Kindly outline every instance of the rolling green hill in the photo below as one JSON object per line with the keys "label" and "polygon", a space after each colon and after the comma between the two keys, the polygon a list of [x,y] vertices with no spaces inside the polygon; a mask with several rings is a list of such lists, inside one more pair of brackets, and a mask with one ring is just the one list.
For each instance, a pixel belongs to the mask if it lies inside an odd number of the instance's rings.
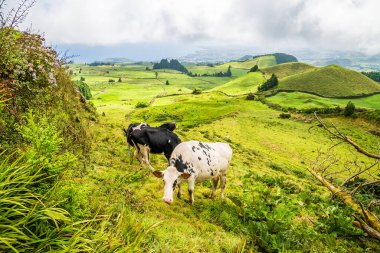
{"label": "rolling green hill", "polygon": [[238,61],[234,61],[225,63],[221,65],[218,65],[224,68],[228,68],[228,66],[231,66],[233,68],[238,68],[245,69],[249,70],[251,68],[255,65],[258,65],[260,69],[261,68],[264,68],[276,65],[277,64],[275,56],[271,55],[267,55],[269,56],[260,56],[250,60],[240,62]]}
{"label": "rolling green hill", "polygon": [[232,94],[235,95],[240,94],[244,94],[250,92],[256,92],[257,90],[258,85],[262,84],[265,80],[264,76],[259,72],[250,72],[250,73],[235,79],[231,81],[216,87],[212,90],[215,90],[222,91],[228,94]]}
{"label": "rolling green hill", "polygon": [[334,65],[324,67],[320,68],[280,79],[279,86],[279,90],[289,90],[313,93],[325,97],[344,97],[357,96],[375,93],[376,92],[380,92],[380,85],[367,77],[358,72]]}
{"label": "rolling green hill", "polygon": [[290,63],[285,63],[266,68],[262,69],[263,73],[275,74],[278,78],[282,78],[297,74],[300,74],[317,68],[311,65],[299,62],[292,62]]}

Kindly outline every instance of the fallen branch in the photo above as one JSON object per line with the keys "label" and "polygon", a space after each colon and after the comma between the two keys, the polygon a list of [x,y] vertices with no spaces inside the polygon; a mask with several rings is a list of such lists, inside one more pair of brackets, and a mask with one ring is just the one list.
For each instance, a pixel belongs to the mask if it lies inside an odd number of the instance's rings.
{"label": "fallen branch", "polygon": [[[347,205],[351,207],[351,208],[368,222],[367,226],[368,226],[377,233],[380,233],[380,221],[371,212],[367,210],[363,212],[363,209],[357,204],[353,200],[351,195],[341,190],[340,188],[336,187],[317,173],[312,168],[308,168],[308,171],[317,179],[322,183],[322,185],[329,189],[332,194],[336,196],[340,199]],[[363,227],[365,227],[364,224]]]}

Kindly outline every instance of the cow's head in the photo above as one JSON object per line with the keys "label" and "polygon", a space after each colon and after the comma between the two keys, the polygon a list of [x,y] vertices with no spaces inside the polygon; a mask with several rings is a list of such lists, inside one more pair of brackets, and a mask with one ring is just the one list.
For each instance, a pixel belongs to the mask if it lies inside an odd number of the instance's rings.
{"label": "cow's head", "polygon": [[187,179],[192,175],[188,173],[179,172],[174,166],[168,166],[166,170],[160,171],[154,171],[153,173],[156,177],[161,178],[163,178],[164,186],[164,194],[163,201],[167,203],[167,204],[171,204],[173,201],[173,193],[176,186],[180,179]]}

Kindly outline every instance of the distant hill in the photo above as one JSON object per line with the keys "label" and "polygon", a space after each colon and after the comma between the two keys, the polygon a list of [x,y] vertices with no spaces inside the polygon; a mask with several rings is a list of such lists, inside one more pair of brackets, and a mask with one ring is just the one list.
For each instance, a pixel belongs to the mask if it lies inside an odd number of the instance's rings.
{"label": "distant hill", "polygon": [[278,89],[283,90],[290,90],[308,92],[327,97],[342,97],[357,96],[375,93],[376,92],[380,92],[380,85],[374,81],[358,72],[335,65],[331,65],[326,67],[316,68],[299,74],[293,75],[280,79]]}
{"label": "distant hill", "polygon": [[285,63],[262,69],[262,72],[270,74],[274,74],[279,78],[283,78],[289,76],[306,72],[317,68],[313,66],[308,64],[297,62],[292,62],[290,63]]}
{"label": "distant hill", "polygon": [[254,58],[254,56],[252,55],[246,55],[244,56],[239,58],[235,61],[246,61]]}
{"label": "distant hill", "polygon": [[240,58],[235,61],[232,61],[222,64],[227,66],[230,65],[234,68],[251,69],[254,65],[258,65],[259,68],[265,68],[273,66],[277,64],[280,64],[290,62],[298,62],[297,58],[294,56],[288,54],[280,53],[273,53],[275,54],[255,55],[257,56],[246,55]]}
{"label": "distant hill", "polygon": [[298,62],[298,60],[295,56],[283,53],[274,53],[273,56],[275,57],[277,64],[280,64],[290,62]]}
{"label": "distant hill", "polygon": [[130,62],[134,61],[128,58],[105,58],[107,59],[102,60],[102,62],[115,63],[122,63]]}
{"label": "distant hill", "polygon": [[266,56],[259,56],[254,58],[250,60],[242,61],[234,61],[228,62],[218,66],[225,68],[227,68],[229,66],[233,67],[231,68],[235,68],[246,69],[247,71],[250,69],[255,65],[257,65],[260,67],[258,68],[263,68],[272,66],[276,65],[276,60],[274,56],[272,55],[268,55]]}
{"label": "distant hill", "polygon": [[216,87],[212,90],[217,90],[222,91],[228,94],[245,94],[249,92],[256,92],[257,90],[258,85],[260,85],[265,82],[265,78],[263,76],[260,72],[250,72],[250,73],[235,79],[222,85]]}

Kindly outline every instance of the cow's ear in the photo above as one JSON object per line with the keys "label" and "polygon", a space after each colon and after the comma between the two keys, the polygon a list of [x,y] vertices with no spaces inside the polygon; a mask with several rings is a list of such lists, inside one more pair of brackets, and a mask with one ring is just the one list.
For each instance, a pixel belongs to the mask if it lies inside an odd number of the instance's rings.
{"label": "cow's ear", "polygon": [[124,128],[123,127],[123,131],[127,134],[127,130]]}
{"label": "cow's ear", "polygon": [[163,172],[159,171],[153,171],[153,175],[159,178],[163,177]]}
{"label": "cow's ear", "polygon": [[188,179],[191,175],[192,174],[187,173],[183,173],[179,176],[184,179]]}

